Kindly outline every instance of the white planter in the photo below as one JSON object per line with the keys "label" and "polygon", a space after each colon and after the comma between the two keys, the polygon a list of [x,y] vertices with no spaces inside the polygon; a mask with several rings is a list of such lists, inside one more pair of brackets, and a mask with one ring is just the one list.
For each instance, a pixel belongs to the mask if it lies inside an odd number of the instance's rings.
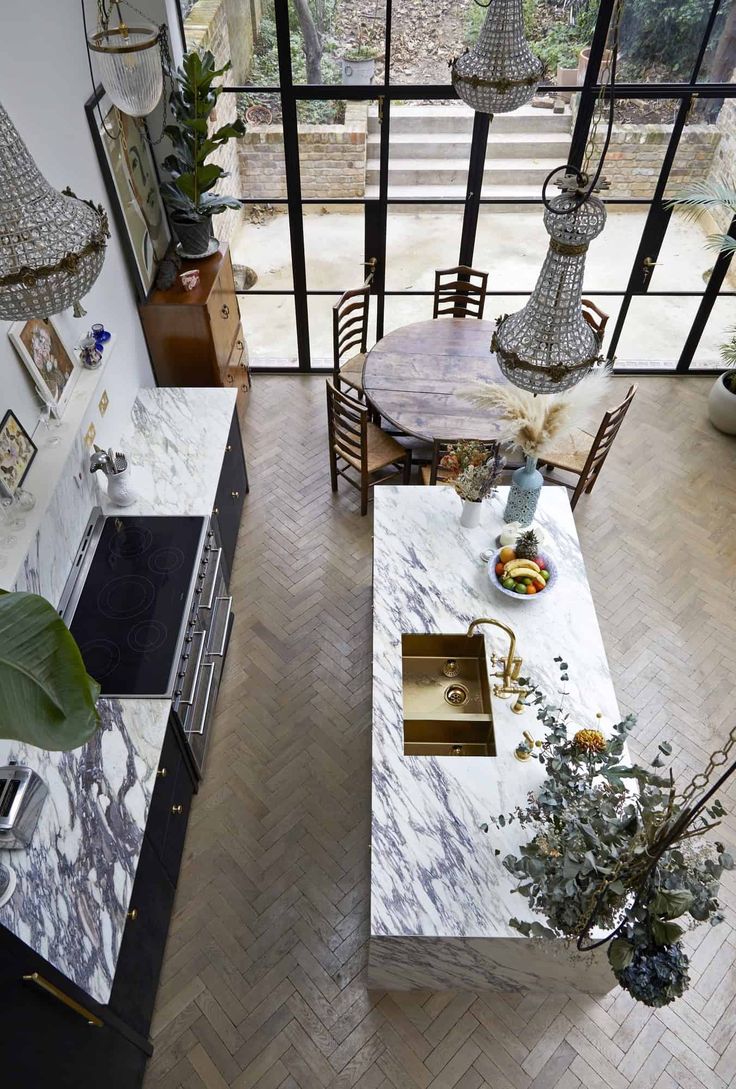
{"label": "white planter", "polygon": [[475,528],[480,525],[482,510],[482,501],[475,501],[462,499],[462,512],[460,521],[460,525],[466,528]]}
{"label": "white planter", "polygon": [[566,68],[558,65],[556,73],[556,82],[559,89],[558,93],[560,98],[567,102],[571,101],[572,91],[564,91],[563,88],[576,88],[578,80],[578,68]]}
{"label": "white planter", "polygon": [[727,434],[736,434],[736,393],[731,392],[724,384],[725,373],[717,378],[710,391],[708,399],[708,413],[710,421],[718,430]]}
{"label": "white planter", "polygon": [[350,60],[343,58],[341,62],[342,66],[342,81],[343,85],[366,85],[372,82],[375,71],[375,59],[371,58],[358,60]]}

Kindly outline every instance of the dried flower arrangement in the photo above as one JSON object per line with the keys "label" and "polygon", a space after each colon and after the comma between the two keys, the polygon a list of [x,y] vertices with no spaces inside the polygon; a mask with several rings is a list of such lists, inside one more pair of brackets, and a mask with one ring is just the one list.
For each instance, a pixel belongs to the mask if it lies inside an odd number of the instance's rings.
{"label": "dried flower arrangement", "polygon": [[499,439],[502,444],[519,447],[527,457],[541,457],[563,438],[585,422],[589,413],[607,394],[610,375],[606,368],[597,368],[570,390],[560,394],[538,396],[508,384],[476,382],[461,393],[475,405],[496,413]]}
{"label": "dried flower arrangement", "polygon": [[449,446],[439,463],[440,467],[451,480],[456,492],[462,499],[477,502],[492,496],[505,463],[495,446],[490,454],[488,445],[474,440],[463,440]]}
{"label": "dried flower arrangement", "polygon": [[[608,943],[608,958],[618,983],[640,1002],[656,1007],[669,1004],[688,988],[688,959],[679,940],[685,928],[673,920],[688,917],[691,927],[708,920],[712,926],[722,920],[717,899],[721,874],[735,865],[722,843],[711,840],[691,841],[716,825],[725,811],[718,801],[708,802],[715,788],[693,803],[694,785],[677,795],[672,775],[622,763],[626,739],[637,721],[631,714],[614,726],[610,739],[597,729],[583,728],[570,737],[568,716],[535,689],[538,717],[549,732],[539,751],[528,753],[545,764],[547,776],[538,795],[530,795],[526,808],[517,808],[513,814],[490,818],[499,828],[515,820],[532,830],[532,838],[502,862],[519,883],[517,890],[549,923],[509,921],[522,934],[534,937],[575,938],[581,950]],[[663,742],[652,766],[659,769],[673,748]],[[601,939],[589,938],[592,928],[612,930]],[[557,658],[563,682],[568,679],[566,663]],[[723,753],[736,743],[736,729]],[[714,758],[708,771],[720,765]]]}

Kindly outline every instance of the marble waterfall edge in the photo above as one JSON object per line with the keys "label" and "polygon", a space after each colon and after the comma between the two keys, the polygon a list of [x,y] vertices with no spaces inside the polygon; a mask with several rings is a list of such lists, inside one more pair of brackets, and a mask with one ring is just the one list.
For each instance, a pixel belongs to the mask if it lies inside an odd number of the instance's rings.
{"label": "marble waterfall edge", "polygon": [[[512,715],[508,701],[493,700],[496,757],[403,756],[401,634],[416,632],[460,633],[477,617],[494,617],[513,627],[524,662],[522,673],[539,683],[552,699],[559,698],[559,669],[553,658],[560,654],[570,665],[566,707],[573,723],[588,725],[618,721],[618,708],[569,503],[564,489],[544,487],[536,517],[548,534],[548,550],[558,561],[559,577],[553,594],[533,602],[517,602],[494,591],[479,554],[490,547],[501,528],[507,488],[486,506],[479,529],[460,528],[459,500],[451,489],[386,487],[376,490],[374,520],[373,730],[370,985],[395,989],[428,988],[581,990],[602,994],[616,985],[603,951],[580,955],[565,942],[549,943],[525,938],[509,925],[509,918],[535,919],[501,861],[529,836],[516,823],[484,833],[480,827],[491,815],[508,814],[541,784],[545,771],[535,759],[521,764],[512,755],[524,728],[539,736],[534,710]],[[486,650],[506,653],[507,645],[497,628],[485,627]]]}

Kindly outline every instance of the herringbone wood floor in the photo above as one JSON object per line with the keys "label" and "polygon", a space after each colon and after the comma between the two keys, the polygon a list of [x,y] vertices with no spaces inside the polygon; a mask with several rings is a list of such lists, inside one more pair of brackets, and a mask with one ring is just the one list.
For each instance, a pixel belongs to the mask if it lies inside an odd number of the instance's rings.
{"label": "herringbone wood floor", "polygon": [[[360,519],[352,490],[334,498],[328,487],[323,378],[261,377],[255,381],[245,433],[251,480],[232,583],[237,619],[203,788],[195,800],[154,1024],[154,1050],[145,1089],[316,1089],[354,1086],[364,1089],[721,1089],[736,1082],[736,888],[732,879],[724,887],[727,922],[698,930],[691,941],[693,986],[685,998],[658,1013],[637,1005],[620,991],[598,1000],[580,996],[368,992],[363,981],[368,919],[370,708],[371,518]],[[634,755],[651,758],[660,739],[671,739],[679,751],[675,769],[683,775],[696,770],[733,720],[736,557],[736,442],[710,429],[703,407],[709,380],[646,379],[594,494],[581,500],[576,517],[621,707],[640,712]],[[723,799],[736,813],[736,785]],[[732,815],[724,838],[736,839]]]}

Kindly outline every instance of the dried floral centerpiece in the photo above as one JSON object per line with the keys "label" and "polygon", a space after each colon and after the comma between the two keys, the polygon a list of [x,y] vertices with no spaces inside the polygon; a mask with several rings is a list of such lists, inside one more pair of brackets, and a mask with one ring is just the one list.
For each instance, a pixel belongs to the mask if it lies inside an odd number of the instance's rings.
{"label": "dried floral centerpiece", "polygon": [[460,523],[467,527],[479,524],[480,506],[483,500],[492,497],[505,463],[503,458],[499,455],[497,445],[471,440],[462,440],[449,446],[439,462],[439,467],[445,480],[451,483],[463,502],[463,516]]}
{"label": "dried floral centerpiece", "polygon": [[[517,890],[549,923],[510,921],[511,925],[529,937],[574,938],[582,951],[608,942],[608,958],[618,983],[640,1002],[657,1007],[669,1004],[688,988],[688,959],[680,941],[685,925],[721,922],[718,898],[721,873],[735,864],[721,842],[694,839],[715,826],[725,811],[718,801],[710,801],[725,775],[696,802],[691,800],[713,769],[723,764],[730,748],[736,744],[736,729],[722,752],[715,754],[705,775],[700,776],[680,795],[676,794],[672,775],[623,762],[626,739],[637,721],[631,714],[615,725],[608,739],[599,729],[584,727],[571,734],[570,717],[535,690],[539,719],[549,731],[539,751],[528,753],[545,764],[547,775],[540,791],[510,815],[490,818],[499,828],[514,820],[529,828],[533,837],[502,863],[519,883]],[[672,746],[663,742],[652,767],[663,767],[662,757],[672,755]],[[609,930],[603,938],[589,938],[592,928]],[[558,659],[563,681],[567,680],[567,664]]]}

